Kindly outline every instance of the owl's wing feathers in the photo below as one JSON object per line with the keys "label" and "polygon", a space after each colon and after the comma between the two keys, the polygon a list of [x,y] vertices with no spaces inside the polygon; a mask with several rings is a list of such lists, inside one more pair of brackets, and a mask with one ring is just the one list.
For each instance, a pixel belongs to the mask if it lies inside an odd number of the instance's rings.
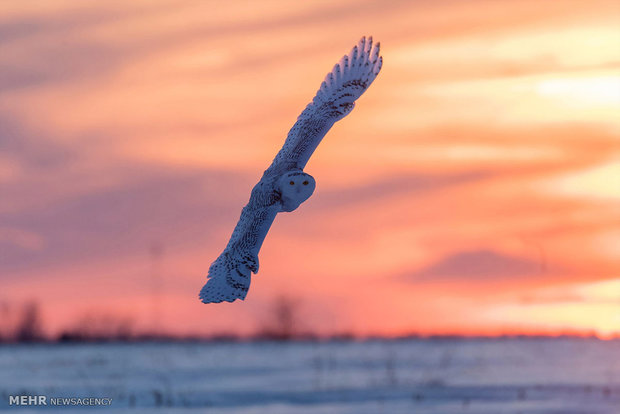
{"label": "owl's wing feathers", "polygon": [[312,102],[306,107],[289,133],[283,147],[252,192],[250,200],[243,210],[237,225],[226,248],[210,267],[207,282],[200,292],[200,299],[205,303],[228,301],[245,298],[250,284],[251,272],[258,272],[258,253],[266,235],[277,213],[283,210],[274,184],[284,172],[296,169],[302,170],[323,137],[335,122],[347,115],[353,108],[355,102],[376,78],[382,66],[382,59],[379,55],[379,42],[373,46],[372,38],[362,38],[349,54],[344,56],[341,60],[326,77]]}
{"label": "owl's wing feathers", "polygon": [[263,179],[253,188],[249,203],[243,209],[241,215],[228,244],[222,253],[212,264],[209,269],[207,282],[201,291],[199,297],[205,303],[213,303],[225,301],[231,302],[237,299],[244,299],[249,288],[251,277],[251,272],[257,273],[259,268],[258,253],[269,229],[281,207],[276,196],[272,190],[273,184]]}
{"label": "owl's wing feathers", "polygon": [[367,38],[363,37],[355,47],[336,64],[331,72],[327,74],[325,78],[311,103],[303,111],[290,131],[283,147],[276,156],[272,164],[265,174],[278,174],[293,169],[303,169],[316,148],[333,124],[351,112],[355,102],[372,83],[382,68],[382,58],[379,54],[380,50],[380,43],[373,44],[372,37]]}

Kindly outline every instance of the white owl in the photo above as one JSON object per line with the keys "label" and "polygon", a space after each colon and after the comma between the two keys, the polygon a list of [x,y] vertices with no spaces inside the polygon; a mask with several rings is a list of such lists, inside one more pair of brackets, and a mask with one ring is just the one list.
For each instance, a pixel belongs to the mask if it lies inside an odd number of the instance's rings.
{"label": "white owl", "polygon": [[273,221],[279,212],[291,212],[312,195],[316,185],[314,178],[302,171],[311,155],[333,124],[351,112],[357,100],[375,79],[381,69],[382,58],[379,54],[380,48],[378,42],[373,46],[372,38],[363,37],[347,56],[346,54],[326,77],[313,100],[300,115],[288,135],[283,147],[253,189],[248,204],[242,209],[241,216],[223,253],[210,265],[207,282],[201,291],[199,297],[205,303],[228,301],[245,298],[249,288],[252,272],[257,273],[259,268],[258,255],[260,248]]}

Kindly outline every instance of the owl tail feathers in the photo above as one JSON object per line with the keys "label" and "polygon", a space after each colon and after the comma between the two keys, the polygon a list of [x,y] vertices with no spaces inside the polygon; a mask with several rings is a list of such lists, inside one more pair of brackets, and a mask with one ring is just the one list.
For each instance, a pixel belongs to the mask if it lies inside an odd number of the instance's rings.
{"label": "owl tail feathers", "polygon": [[209,269],[208,280],[200,292],[199,297],[203,303],[233,302],[237,299],[245,299],[248,291],[251,279],[251,271],[244,265],[240,263],[235,263],[230,256],[223,254],[213,263]]}

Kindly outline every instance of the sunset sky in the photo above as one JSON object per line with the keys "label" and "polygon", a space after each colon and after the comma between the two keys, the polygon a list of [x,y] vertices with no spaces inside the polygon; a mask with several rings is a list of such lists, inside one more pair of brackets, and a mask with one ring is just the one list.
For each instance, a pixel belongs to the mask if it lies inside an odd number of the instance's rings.
{"label": "sunset sky", "polygon": [[[137,331],[152,330],[154,317],[162,322],[158,329],[175,334],[252,333],[267,321],[274,299],[284,296],[298,302],[299,328],[325,334],[347,331],[362,334],[400,335],[412,332],[471,334],[593,332],[603,338],[620,334],[620,7],[619,1],[312,1],[124,1],[34,0],[0,3],[0,301],[15,304],[34,299],[40,304],[47,334],[53,335],[88,314],[104,314],[133,319]],[[209,266],[225,246],[251,190],[278,151],[297,116],[314,95],[327,71],[365,34],[382,43],[383,70],[350,115],[332,127],[305,169],[318,180],[315,194],[295,212],[278,215],[260,253],[260,269],[244,302],[204,305],[197,299]]]}

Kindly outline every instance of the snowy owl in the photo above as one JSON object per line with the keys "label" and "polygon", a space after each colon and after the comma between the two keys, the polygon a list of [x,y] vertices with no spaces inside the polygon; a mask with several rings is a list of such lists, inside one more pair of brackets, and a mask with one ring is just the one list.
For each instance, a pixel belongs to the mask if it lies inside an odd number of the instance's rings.
{"label": "snowy owl", "polygon": [[268,231],[278,212],[292,212],[313,194],[316,184],[314,178],[303,170],[310,157],[332,125],[350,113],[358,99],[376,78],[382,66],[379,43],[373,45],[372,38],[363,37],[350,53],[342,58],[325,78],[311,103],[307,105],[288,134],[284,145],[262,177],[252,190],[249,202],[242,210],[240,218],[225,249],[209,268],[207,282],[198,295],[204,304],[245,298],[249,288],[252,272],[257,274],[259,267],[258,254]]}

